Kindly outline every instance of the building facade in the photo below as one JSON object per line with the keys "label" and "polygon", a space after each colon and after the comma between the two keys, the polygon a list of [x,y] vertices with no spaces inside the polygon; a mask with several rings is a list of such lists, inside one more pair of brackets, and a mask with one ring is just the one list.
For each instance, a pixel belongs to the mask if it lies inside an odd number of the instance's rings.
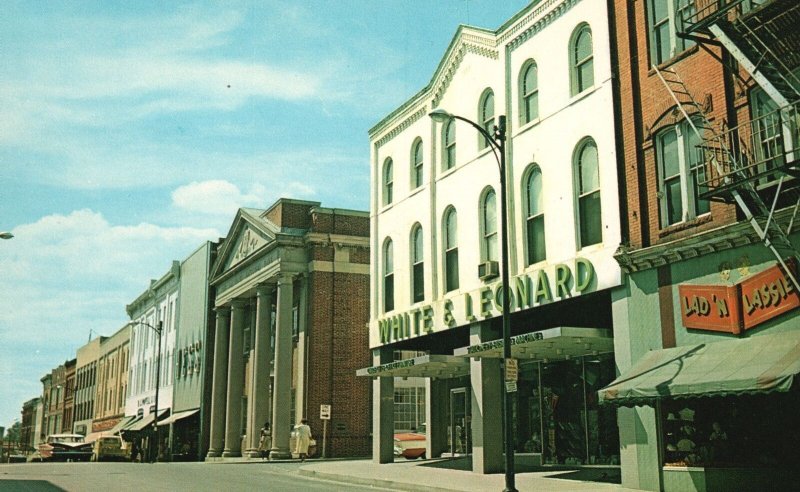
{"label": "building facade", "polygon": [[[622,273],[613,256],[621,241],[620,208],[608,12],[604,1],[552,0],[532,3],[495,31],[460,26],[428,86],[371,129],[371,311],[369,327],[372,364],[358,373],[373,379],[373,458],[380,462],[392,462],[396,404],[395,378],[425,377],[427,456],[471,454],[474,472],[489,473],[503,470],[503,391],[513,391],[514,450],[553,464],[614,464],[620,462],[615,408],[599,408],[594,392],[615,378],[613,350]],[[502,369],[500,255],[501,233],[509,238],[512,356],[520,361],[517,385],[504,386]],[[454,118],[439,124],[426,116],[437,109],[468,119],[491,135],[505,115],[508,224],[498,221],[501,191],[497,156],[490,143],[468,123]],[[409,351],[424,354],[412,358],[396,359]]]}
{"label": "building facade", "polygon": [[42,404],[40,396],[27,401],[23,405],[20,432],[20,448],[26,455],[36,449],[39,443],[38,434],[40,431],[40,424]]}
{"label": "building facade", "polygon": [[96,363],[96,376],[95,393],[93,399],[93,420],[91,426],[90,439],[104,435],[112,435],[130,420],[125,418],[125,414],[129,382],[130,336],[131,328],[127,324],[108,337],[102,337],[99,347]]}
{"label": "building facade", "polygon": [[94,402],[96,390],[97,361],[100,355],[100,345],[107,337],[97,337],[78,349],[77,356],[75,383],[74,410],[74,419],[73,432],[85,436],[92,432],[92,422],[94,418]]}
{"label": "building facade", "polygon": [[210,271],[216,255],[216,243],[206,242],[180,264],[179,291],[175,348],[173,359],[173,414],[159,425],[165,426],[169,437],[169,448],[173,460],[196,460],[204,458],[208,450],[213,344],[213,291],[209,284]]}
{"label": "building facade", "polygon": [[798,238],[790,226],[797,198],[796,179],[800,82],[796,76],[800,60],[800,5],[793,1],[618,1],[613,2],[614,57],[618,62],[618,110],[624,153],[625,220],[630,238],[616,256],[625,271],[625,302],[619,305],[629,322],[619,322],[615,336],[615,352],[620,378],[598,394],[601,402],[618,406],[623,486],[653,491],[768,490],[796,488],[793,439],[800,425],[794,411],[800,394],[792,381],[800,369],[800,319],[796,263]]}
{"label": "building facade", "polygon": [[215,320],[209,458],[242,456],[259,457],[260,430],[268,423],[271,431],[271,456],[290,457],[289,439],[291,426],[306,417],[320,445],[324,425],[319,414],[321,405],[331,405],[326,451],[328,456],[357,456],[367,454],[369,447],[368,383],[355,377],[355,369],[366,361],[367,335],[363,327],[368,320],[369,222],[365,212],[325,208],[316,202],[281,199],[266,209],[240,209],[219,251],[212,270],[211,285],[215,290]]}

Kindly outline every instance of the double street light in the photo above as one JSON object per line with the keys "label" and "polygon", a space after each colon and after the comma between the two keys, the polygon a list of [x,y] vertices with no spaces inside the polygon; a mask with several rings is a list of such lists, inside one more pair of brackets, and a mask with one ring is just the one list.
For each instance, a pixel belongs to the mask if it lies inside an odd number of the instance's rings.
{"label": "double street light", "polygon": [[[158,461],[158,454],[160,445],[158,427],[158,407],[160,380],[161,356],[161,337],[163,329],[163,322],[159,321],[156,327],[145,322],[139,321],[133,321],[128,324],[131,325],[141,325],[149,328],[155,331],[158,339],[157,343],[156,372],[155,397],[153,424],[153,428],[155,444],[155,456],[154,461]],[[151,454],[153,446],[149,446]]]}
{"label": "double street light", "polygon": [[[493,151],[499,167],[501,211],[500,220],[502,224],[501,247],[502,311],[502,331],[505,380],[509,380],[508,375],[511,357],[510,328],[508,247],[506,181],[506,159],[505,152],[506,130],[506,115],[498,115],[498,124],[494,126],[491,135],[485,128],[466,118],[452,114],[442,109],[436,109],[429,113],[433,121],[443,123],[453,120],[458,120],[468,123],[482,135]],[[503,383],[504,405],[505,449],[505,487],[504,492],[516,492],[514,468],[513,428],[512,424],[513,414],[512,407],[513,401],[511,393],[507,391]]]}

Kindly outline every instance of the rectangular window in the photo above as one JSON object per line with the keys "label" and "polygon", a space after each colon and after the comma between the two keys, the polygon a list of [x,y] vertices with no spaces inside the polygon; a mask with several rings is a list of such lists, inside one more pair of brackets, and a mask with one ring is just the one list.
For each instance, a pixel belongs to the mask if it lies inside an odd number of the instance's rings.
{"label": "rectangular window", "polygon": [[661,64],[694,45],[693,41],[684,39],[677,36],[677,32],[682,32],[687,22],[695,22],[695,0],[649,0],[649,9],[650,50],[652,61],[656,64]]}
{"label": "rectangular window", "polygon": [[394,289],[393,274],[388,274],[384,276],[384,311],[387,312],[394,310]]}
{"label": "rectangular window", "polygon": [[[528,219],[527,229],[528,253],[528,263],[529,265],[546,260],[545,236],[544,225],[544,215],[540,214]],[[581,223],[585,222],[582,219]]]}
{"label": "rectangular window", "polygon": [[413,290],[412,301],[416,303],[424,300],[424,266],[423,262],[419,262],[413,265]]}
{"label": "rectangular window", "polygon": [[580,197],[580,230],[581,246],[585,246],[600,243],[602,240],[602,233],[601,220],[597,220],[601,215],[600,190],[594,192]]}
{"label": "rectangular window", "polygon": [[446,293],[459,288],[459,279],[458,252],[458,248],[452,248],[446,252],[445,256],[446,270]]}
{"label": "rectangular window", "polygon": [[662,227],[693,219],[710,211],[710,202],[699,197],[706,178],[706,164],[703,158],[702,147],[702,140],[689,123],[685,121],[662,132],[656,138],[656,157],[659,175],[659,194],[661,221]]}

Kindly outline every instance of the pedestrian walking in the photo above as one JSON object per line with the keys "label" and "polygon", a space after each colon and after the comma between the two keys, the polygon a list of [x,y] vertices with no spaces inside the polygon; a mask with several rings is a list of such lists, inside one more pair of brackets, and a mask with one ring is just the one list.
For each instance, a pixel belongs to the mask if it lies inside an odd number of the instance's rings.
{"label": "pedestrian walking", "polygon": [[307,419],[302,419],[301,423],[297,424],[294,428],[296,435],[295,452],[300,457],[301,461],[304,461],[308,455],[308,450],[312,439],[311,432]]}
{"label": "pedestrian walking", "polygon": [[260,438],[258,450],[263,460],[269,458],[269,454],[271,446],[271,430],[269,421],[266,421],[260,431]]}

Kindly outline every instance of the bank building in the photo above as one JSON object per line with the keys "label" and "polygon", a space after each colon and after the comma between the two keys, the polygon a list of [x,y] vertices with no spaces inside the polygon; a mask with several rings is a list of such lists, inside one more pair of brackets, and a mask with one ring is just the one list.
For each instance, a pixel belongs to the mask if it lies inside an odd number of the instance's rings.
{"label": "bank building", "polygon": [[[598,406],[597,391],[615,379],[614,334],[623,273],[613,256],[621,241],[620,211],[607,8],[605,1],[535,1],[495,31],[460,25],[428,85],[371,128],[371,269],[369,339],[372,361],[357,373],[372,380],[373,422],[373,459],[383,463],[393,461],[393,433],[411,426],[402,406],[411,381],[421,381],[416,430],[426,430],[426,457],[469,455],[473,472],[488,473],[503,471],[503,392],[512,391],[514,449],[518,459],[554,464],[619,464],[619,442],[615,406]],[[501,234],[509,235],[509,290],[512,356],[519,360],[517,385],[504,385],[502,368],[500,250]],[[501,188],[497,157],[490,143],[469,123],[454,117],[439,123],[428,115],[435,110],[466,118],[490,133],[506,117],[508,229],[499,220]]]}

